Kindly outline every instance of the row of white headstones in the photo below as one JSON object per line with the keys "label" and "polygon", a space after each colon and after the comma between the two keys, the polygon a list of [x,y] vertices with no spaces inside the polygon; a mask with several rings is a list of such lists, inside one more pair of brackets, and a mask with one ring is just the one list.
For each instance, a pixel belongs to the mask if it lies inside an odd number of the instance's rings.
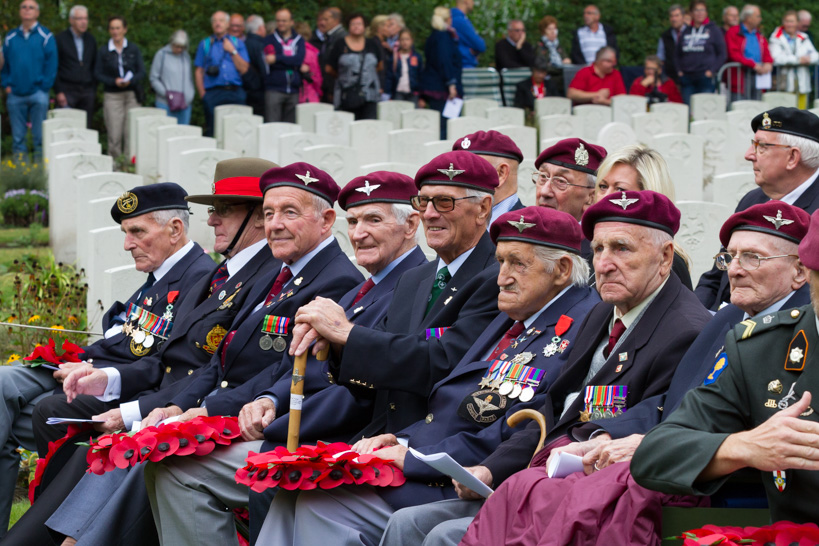
{"label": "row of white headstones", "polygon": [[[692,257],[692,279],[709,269],[718,246],[716,233],[744,194],[755,186],[749,164],[743,158],[751,137],[750,120],[759,113],[776,105],[790,105],[794,95],[767,93],[767,102],[737,101],[727,112],[724,97],[717,95],[695,95],[691,107],[678,104],[655,104],[648,108],[645,97],[615,96],[612,106],[572,106],[566,98],[548,98],[537,101],[535,113],[536,127],[526,127],[524,110],[497,106],[493,101],[474,99],[465,101],[461,117],[447,120],[448,139],[440,141],[438,112],[413,108],[412,103],[400,101],[379,102],[377,120],[354,121],[352,115],[325,104],[299,104],[296,123],[265,123],[246,106],[228,104],[216,108],[214,137],[203,137],[201,127],[179,125],[161,109],[145,107],[132,109],[128,114],[126,151],[135,160],[136,174],[113,172],[112,158],[102,155],[98,132],[85,128],[85,112],[69,109],[51,110],[43,128],[44,150],[49,176],[50,241],[56,260],[84,267],[88,281],[89,326],[98,331],[103,309],[116,300],[125,298],[144,282],[144,274],[135,271],[130,255],[122,250],[122,231],[111,221],[110,210],[117,198],[131,187],[162,181],[176,181],[190,194],[210,193],[216,162],[234,157],[261,157],[283,165],[302,160],[329,172],[341,186],[356,176],[380,170],[392,170],[413,176],[424,163],[451,149],[456,138],[476,131],[493,129],[512,137],[525,155],[518,174],[520,199],[527,205],[535,205],[535,188],[531,180],[536,153],[564,138],[579,137],[612,151],[628,144],[641,143],[658,149],[668,162],[683,217],[677,239]],[[192,205],[190,237],[209,250],[214,238],[203,206]],[[353,260],[343,212],[338,206],[334,234]],[[429,258],[435,254],[419,239]]]}

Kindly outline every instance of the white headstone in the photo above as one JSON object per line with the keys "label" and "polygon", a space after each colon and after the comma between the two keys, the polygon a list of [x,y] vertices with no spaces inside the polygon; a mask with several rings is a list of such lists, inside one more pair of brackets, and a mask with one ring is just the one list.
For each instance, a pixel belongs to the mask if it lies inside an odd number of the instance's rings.
{"label": "white headstone", "polygon": [[317,112],[315,115],[315,132],[326,137],[329,144],[334,144],[342,146],[350,146],[350,127],[355,119],[352,113],[341,111],[327,111],[325,112]]}
{"label": "white headstone", "polygon": [[[50,144],[61,142],[78,141],[100,143],[98,131],[81,128],[72,128],[53,130],[50,135]],[[45,164],[47,169],[53,158],[50,150],[44,147],[43,151],[45,160]]]}
{"label": "white headstone", "polygon": [[427,163],[439,155],[452,151],[453,141],[449,140],[436,140],[423,144],[425,160]]}
{"label": "white headstone", "polygon": [[812,109],[809,109],[807,110],[815,115],[819,116],[819,108],[810,108]]}
{"label": "white headstone", "polygon": [[428,131],[437,137],[440,133],[440,113],[435,110],[427,109],[414,109],[401,112],[401,129],[414,129]]}
{"label": "white headstone", "polygon": [[508,107],[496,107],[494,108],[490,108],[485,111],[486,116],[492,126],[505,126],[512,125],[525,126],[525,112],[522,108]]}
{"label": "white headstone", "polygon": [[675,190],[677,200],[702,201],[704,188],[703,177],[703,153],[704,142],[703,138],[695,135],[676,133],[657,135],[654,139],[654,146],[666,160]]}
{"label": "white headstone", "polygon": [[348,234],[348,223],[346,219],[346,214],[337,214],[335,221],[332,228],[332,233],[342,250],[348,257],[353,258],[356,256]]}
{"label": "white headstone", "polygon": [[225,104],[215,107],[214,112],[214,136],[217,140],[218,146],[223,148],[225,143],[225,139],[223,119],[225,116],[240,115],[253,115],[253,110],[251,106],[236,104]]}
{"label": "white headstone", "polygon": [[[454,141],[474,132],[488,130],[491,125],[488,119],[484,116],[463,116],[456,118],[447,119],[447,136]],[[469,99],[472,100],[481,100],[479,99]]]}
{"label": "white headstone", "polygon": [[437,140],[434,134],[426,131],[411,129],[392,130],[389,134],[389,160],[393,162],[403,162],[413,164],[419,167],[424,163],[423,144],[432,141]]}
{"label": "white headstone", "polygon": [[538,154],[537,147],[537,129],[520,125],[506,125],[493,127],[492,129],[505,135],[511,138],[523,153],[524,159],[535,160]]}
{"label": "white headstone", "polygon": [[87,113],[83,110],[71,108],[57,108],[48,110],[47,119],[66,118],[71,118],[81,120],[85,126],[87,118]]}
{"label": "white headstone", "polygon": [[76,153],[101,154],[101,147],[99,143],[100,142],[72,140],[70,141],[55,142],[49,145],[49,154],[52,158],[61,155]]}
{"label": "white headstone", "polygon": [[696,93],[691,96],[691,113],[694,121],[709,120],[722,120],[726,119],[726,100],[724,96],[712,93]]}
{"label": "white headstone", "polygon": [[617,95],[612,98],[611,106],[613,113],[613,121],[630,125],[632,115],[639,113],[646,113],[648,108],[648,101],[646,97],[637,95]]}
{"label": "white headstone", "polygon": [[731,103],[731,111],[746,110],[753,112],[753,116],[752,117],[770,108],[765,102],[753,100],[738,100]]}
{"label": "white headstone", "polygon": [[[49,176],[49,228],[50,244],[56,260],[66,263],[73,263],[76,258],[76,217],[78,213],[78,197],[80,193],[78,177],[88,174],[112,171],[112,158],[106,155],[88,154],[80,154],[56,155]],[[83,193],[83,198],[88,199],[87,195]]]}
{"label": "white headstone", "polygon": [[650,106],[650,110],[668,118],[672,124],[673,132],[678,133],[689,133],[689,110],[688,105],[676,103],[666,102],[664,103],[656,103]]}
{"label": "white headstone", "polygon": [[704,155],[703,174],[707,184],[711,184],[714,175],[731,172],[735,169],[737,161],[743,156],[742,144],[738,130],[732,126],[725,120],[706,120],[692,122],[690,128],[691,134],[704,138]]}
{"label": "white headstone", "polygon": [[272,122],[263,124],[257,127],[258,135],[258,143],[259,153],[258,157],[264,159],[280,164],[279,153],[279,140],[281,135],[299,132],[302,131],[301,126],[295,123],[277,122]]}
{"label": "white headstone", "polygon": [[596,143],[605,148],[609,153],[631,144],[637,144],[638,140],[634,131],[629,124],[618,122],[612,122],[604,126],[597,135]]}
{"label": "white headstone", "polygon": [[163,158],[166,162],[159,167],[165,172],[165,178],[159,181],[175,182],[181,179],[183,175],[183,165],[179,158],[182,152],[197,150],[216,149],[217,147],[216,139],[212,137],[176,137],[167,140],[165,144],[166,152]]}
{"label": "white headstone", "polygon": [[321,145],[330,144],[329,140],[323,135],[307,132],[298,132],[296,133],[284,134],[279,137],[279,165],[285,165],[301,161],[306,161],[306,157],[303,150],[308,147]]}
{"label": "white headstone", "polygon": [[357,157],[357,163],[361,165],[380,162],[388,159],[389,153],[389,133],[394,128],[391,122],[383,120],[362,120],[354,121],[350,126],[350,145],[356,151]]}
{"label": "white headstone", "polygon": [[551,115],[556,115],[560,114],[571,115],[571,100],[563,97],[545,97],[540,99],[535,99],[535,118],[539,119],[544,116]]}
{"label": "white headstone", "polygon": [[[46,154],[48,154],[49,147],[53,141],[53,134],[57,131],[68,129],[82,130],[86,129],[85,119],[81,120],[69,117],[47,119],[42,122],[42,147]],[[50,161],[54,158],[49,158],[46,156]]]}
{"label": "white headstone", "polygon": [[167,116],[167,112],[163,109],[152,107],[135,107],[127,111],[127,138],[125,143],[124,152],[129,161],[135,154],[135,146],[137,139],[137,119],[144,116]]}
{"label": "white headstone", "polygon": [[584,133],[579,137],[589,141],[593,141],[603,126],[612,121],[612,110],[610,106],[596,105],[582,105],[574,107],[573,115],[580,117],[583,121],[582,129]]}
{"label": "white headstone", "polygon": [[[177,182],[186,190],[189,195],[202,194],[212,194],[212,185],[216,164],[220,161],[237,157],[237,153],[225,150],[215,149],[204,150],[200,149],[183,152],[178,156],[181,164],[181,177]],[[207,225],[208,216],[202,210],[202,214],[195,213],[190,218],[189,237],[207,250],[213,250],[214,238],[213,228]]]}
{"label": "white headstone", "polygon": [[655,135],[673,132],[673,124],[671,119],[656,112],[651,112],[644,114],[635,114],[632,118],[632,127],[639,142],[649,147],[653,146]]}
{"label": "white headstone", "polygon": [[[92,199],[80,204],[84,214],[77,215],[77,230],[76,237],[77,259],[77,267],[89,269],[88,259],[94,248],[89,247],[91,241],[87,234],[93,229],[116,226],[110,214],[111,209],[116,203],[121,193],[115,196],[103,197]],[[115,249],[109,249],[113,254]]]}
{"label": "white headstone", "polygon": [[[112,268],[130,265],[134,263],[130,253],[124,251],[124,235],[119,226],[115,225],[91,230],[85,234],[86,244],[84,251],[87,255],[85,257],[85,266],[86,280],[88,284],[87,302],[95,302],[102,299],[102,278],[105,270]],[[107,304],[103,303],[104,309],[109,308],[113,301]],[[129,292],[125,297],[131,296]]]}
{"label": "white headstone", "polygon": [[549,138],[545,138],[540,140],[540,144],[539,144],[541,152],[546,149],[552,146],[557,144],[565,138],[561,137],[551,137]]}
{"label": "white headstone", "polygon": [[223,149],[235,152],[240,157],[258,157],[258,127],[263,124],[263,117],[255,115],[227,115],[222,118],[224,141]]}
{"label": "white headstone", "polygon": [[382,101],[377,103],[377,120],[388,121],[392,123],[395,129],[401,128],[401,116],[404,111],[415,109],[415,105],[411,101],[392,100],[388,101]]}
{"label": "white headstone", "polygon": [[333,111],[333,105],[324,103],[299,103],[296,108],[296,123],[301,127],[303,132],[316,132],[315,118],[315,114],[319,112],[326,112]]}
{"label": "white headstone", "polygon": [[792,93],[773,91],[768,91],[762,95],[762,102],[766,104],[767,108],[782,107],[788,107],[797,108],[797,98],[796,94]]}
{"label": "white headstone", "polygon": [[733,211],[736,207],[741,199],[749,192],[757,188],[754,175],[752,171],[737,171],[714,176],[712,185],[713,191],[713,202],[724,205]]}
{"label": "white headstone", "polygon": [[731,214],[733,209],[717,203],[678,200],[676,204],[681,212],[680,229],[674,238],[692,259],[691,270],[691,279],[697,279],[706,271],[713,267],[715,249],[719,248],[719,240],[718,235],[721,227]]}
{"label": "white headstone", "polygon": [[562,114],[542,116],[539,121],[539,126],[542,139],[551,138],[557,138],[561,139],[568,138],[581,138],[584,133],[583,123],[583,119],[577,116]]}
{"label": "white headstone", "polygon": [[358,165],[350,160],[351,157],[355,157],[355,150],[347,146],[334,145],[330,144],[304,148],[305,161],[325,171],[330,174],[339,186],[343,187],[351,180],[358,175]]}
{"label": "white headstone", "polygon": [[116,301],[124,302],[146,282],[146,274],[136,270],[135,265],[131,264],[109,269],[103,272],[100,281],[103,290],[98,293],[100,304],[87,297],[88,321],[88,327],[90,331],[101,332],[101,321],[106,310]]}
{"label": "white headstone", "polygon": [[532,160],[525,160],[518,166],[518,197],[525,206],[535,206],[537,203],[536,193],[537,187],[532,178],[532,174],[537,171]]}
{"label": "white headstone", "polygon": [[487,109],[499,107],[498,102],[488,99],[474,98],[464,100],[463,106],[461,114],[464,116],[469,116],[486,117],[485,113]]}
{"label": "white headstone", "polygon": [[168,125],[157,128],[157,182],[161,182],[172,181],[169,177],[171,157],[176,157],[170,155],[167,143],[170,139],[182,137],[193,138],[202,136],[202,128],[197,126],[185,125]]}
{"label": "white headstone", "polygon": [[735,170],[744,170],[748,167],[748,162],[744,160],[744,151],[750,146],[750,142],[754,137],[754,133],[751,129],[751,121],[758,114],[749,109],[745,110],[729,111],[726,115],[727,120],[734,130],[737,148],[743,151],[743,157],[736,157],[736,165]]}
{"label": "white headstone", "polygon": [[131,147],[136,157],[136,173],[144,176],[151,182],[157,180],[158,146],[157,131],[159,127],[177,125],[177,119],[169,116],[144,116],[136,119],[137,131],[137,138],[136,145]]}
{"label": "white headstone", "polygon": [[396,162],[381,162],[369,164],[359,166],[359,175],[364,175],[378,171],[389,171],[401,173],[414,178],[421,165]]}

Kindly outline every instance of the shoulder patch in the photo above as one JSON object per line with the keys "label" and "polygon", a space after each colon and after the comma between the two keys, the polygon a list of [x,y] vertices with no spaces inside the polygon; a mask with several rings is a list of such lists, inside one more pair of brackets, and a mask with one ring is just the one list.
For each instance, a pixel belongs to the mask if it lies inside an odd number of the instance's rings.
{"label": "shoulder patch", "polygon": [[703,382],[704,385],[709,385],[715,382],[721,373],[728,367],[728,362],[727,355],[724,351],[718,355],[718,357],[710,373],[708,374]]}
{"label": "shoulder patch", "polygon": [[782,326],[791,326],[799,321],[803,316],[807,308],[796,308],[781,311],[774,313],[768,313],[744,320],[738,323],[734,328],[734,334],[737,341],[742,341]]}

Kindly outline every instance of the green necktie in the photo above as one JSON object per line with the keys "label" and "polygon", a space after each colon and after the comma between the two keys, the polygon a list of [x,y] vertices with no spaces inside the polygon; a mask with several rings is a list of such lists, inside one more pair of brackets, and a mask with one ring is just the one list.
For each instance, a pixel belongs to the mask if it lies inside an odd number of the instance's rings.
{"label": "green necktie", "polygon": [[428,304],[425,315],[430,311],[450,280],[451,276],[446,265],[437,272],[428,300]]}

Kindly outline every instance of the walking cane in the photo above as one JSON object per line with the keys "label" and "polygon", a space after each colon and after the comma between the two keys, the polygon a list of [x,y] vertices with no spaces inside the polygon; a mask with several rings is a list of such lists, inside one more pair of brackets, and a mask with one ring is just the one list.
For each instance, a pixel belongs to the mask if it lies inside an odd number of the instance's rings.
{"label": "walking cane", "polygon": [[[306,369],[307,351],[301,355],[295,357],[292,377],[287,445],[287,449],[292,453],[298,448],[299,442],[299,433],[301,417],[301,411],[303,399],[304,383]],[[323,361],[327,359],[328,355],[328,349],[324,349],[315,356],[318,361]]]}

